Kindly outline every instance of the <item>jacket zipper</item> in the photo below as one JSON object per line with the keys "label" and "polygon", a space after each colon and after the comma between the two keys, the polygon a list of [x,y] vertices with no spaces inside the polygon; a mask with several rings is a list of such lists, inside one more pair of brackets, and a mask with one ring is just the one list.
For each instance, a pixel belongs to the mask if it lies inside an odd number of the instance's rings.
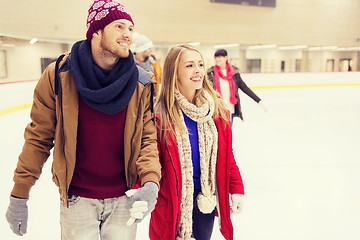
{"label": "jacket zipper", "polygon": [[65,135],[64,131],[63,114],[62,96],[62,89],[60,79],[59,82],[59,87],[61,96],[59,97],[57,96],[60,102],[60,116],[61,132],[63,139],[63,143],[62,150],[65,162],[66,177],[65,181],[66,197],[67,208],[69,204],[68,199],[68,186],[67,182],[68,176],[68,169],[66,157],[65,150]]}
{"label": "jacket zipper", "polygon": [[[167,143],[165,143],[167,151],[169,155],[173,169],[175,174],[176,180],[176,186],[177,196],[179,199],[179,192],[177,172],[176,172],[172,156],[171,156],[169,148]],[[175,240],[177,235],[177,234],[179,230],[179,212],[177,212],[176,229],[175,236]]]}

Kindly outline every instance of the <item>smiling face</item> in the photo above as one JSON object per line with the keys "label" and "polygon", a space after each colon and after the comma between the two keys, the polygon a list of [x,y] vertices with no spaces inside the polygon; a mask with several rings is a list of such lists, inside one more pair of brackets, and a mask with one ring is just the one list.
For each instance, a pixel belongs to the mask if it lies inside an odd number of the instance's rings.
{"label": "smiling face", "polygon": [[191,50],[186,50],[182,52],[182,53],[179,59],[177,72],[178,86],[180,93],[190,102],[192,102],[194,97],[197,90],[202,88],[204,77],[205,72],[203,60],[201,56],[197,51]]}
{"label": "smiling face", "polygon": [[129,56],[129,51],[132,40],[132,35],[134,27],[132,23],[128,20],[124,19],[120,19],[112,22],[106,26],[103,30],[99,30],[98,33],[101,36],[100,45],[101,50],[105,56],[117,58],[125,58]]}

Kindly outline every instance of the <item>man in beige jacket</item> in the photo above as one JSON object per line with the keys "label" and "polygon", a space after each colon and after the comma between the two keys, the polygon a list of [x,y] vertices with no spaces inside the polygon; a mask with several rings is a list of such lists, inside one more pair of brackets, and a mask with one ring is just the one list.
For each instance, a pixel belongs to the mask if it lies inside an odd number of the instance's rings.
{"label": "man in beige jacket", "polygon": [[[28,213],[27,203],[31,188],[39,177],[43,166],[50,154],[50,150],[54,147],[53,166],[52,164],[53,180],[58,187],[61,198],[61,210],[60,219],[62,240],[79,239],[95,240],[102,239],[135,239],[137,223],[155,207],[161,174],[156,141],[156,131],[152,111],[153,81],[147,72],[137,67],[129,49],[131,44],[134,25],[132,18],[123,5],[113,0],[95,0],[88,11],[86,40],[75,43],[70,54],[66,54],[63,59],[59,58],[57,62],[49,65],[42,75],[35,89],[33,104],[31,111],[31,121],[25,129],[25,143],[19,158],[14,177],[14,184],[6,217],[14,234],[21,235],[26,233]],[[127,194],[129,189],[139,188],[131,194]]]}

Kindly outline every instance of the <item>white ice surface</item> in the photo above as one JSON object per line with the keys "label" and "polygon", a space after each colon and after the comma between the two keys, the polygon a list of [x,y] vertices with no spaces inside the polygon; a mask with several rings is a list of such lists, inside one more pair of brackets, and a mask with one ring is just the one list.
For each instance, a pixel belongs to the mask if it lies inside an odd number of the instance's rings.
{"label": "white ice surface", "polygon": [[[255,102],[241,92],[241,100],[245,121],[235,118],[233,129],[233,143],[234,153],[245,184],[245,203],[242,213],[232,217],[235,230],[234,239],[239,240],[356,240],[360,239],[360,195],[358,186],[360,181],[360,86],[338,86],[334,87],[309,87],[254,90],[263,100],[269,112],[264,112]],[[1,156],[0,179],[1,185],[0,206],[0,225],[1,239],[11,240],[15,239],[32,240],[60,240],[59,209],[59,196],[56,188],[51,179],[51,156],[45,165],[42,176],[32,190],[29,202],[29,214],[28,233],[22,238],[15,236],[9,228],[5,218],[9,194],[13,185],[12,178],[18,155],[22,148],[24,127],[28,124],[30,108],[0,116],[0,152]],[[244,74],[243,79],[250,86],[332,83],[360,83],[360,73],[309,73],[307,74]],[[10,107],[31,102],[35,82],[0,85],[0,110]],[[148,217],[138,227],[138,239],[148,239]],[[213,235],[213,240],[222,239],[216,220]]]}

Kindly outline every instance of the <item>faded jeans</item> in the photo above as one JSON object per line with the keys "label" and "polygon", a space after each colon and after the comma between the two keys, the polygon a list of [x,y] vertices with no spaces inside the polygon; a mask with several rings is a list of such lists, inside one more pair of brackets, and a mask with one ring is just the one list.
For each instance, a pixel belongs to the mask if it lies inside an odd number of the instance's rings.
{"label": "faded jeans", "polygon": [[61,238],[63,240],[119,240],[132,240],[136,238],[136,223],[129,227],[125,224],[131,216],[129,210],[125,208],[128,198],[124,196],[118,198],[98,199],[92,199],[70,195],[69,198],[69,208],[66,208],[61,201],[60,210]]}

